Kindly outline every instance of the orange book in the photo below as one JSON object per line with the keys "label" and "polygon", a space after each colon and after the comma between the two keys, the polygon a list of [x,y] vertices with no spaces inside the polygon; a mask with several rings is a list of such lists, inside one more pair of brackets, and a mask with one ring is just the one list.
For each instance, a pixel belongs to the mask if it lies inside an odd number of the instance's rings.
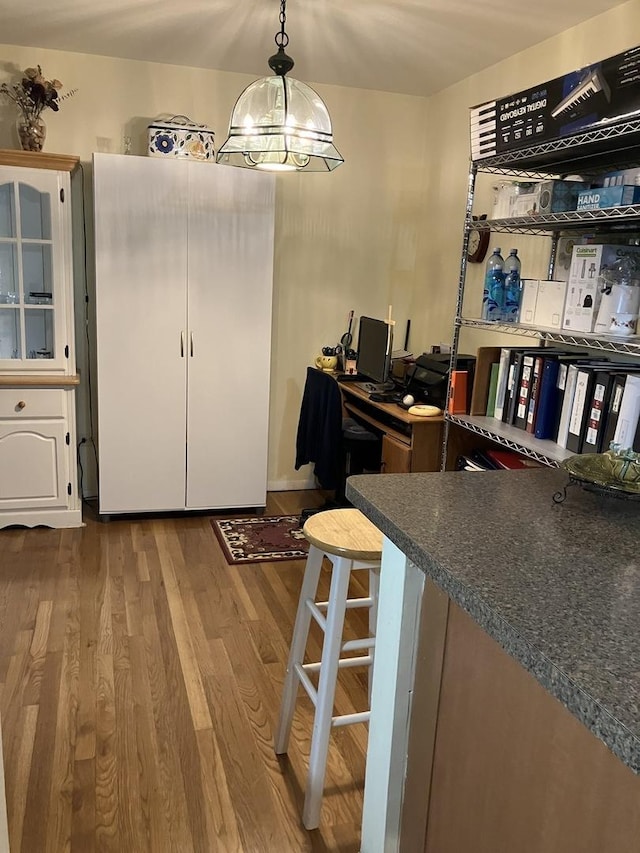
{"label": "orange book", "polygon": [[467,390],[468,372],[453,370],[451,376],[450,393],[447,410],[449,414],[465,414],[467,411]]}

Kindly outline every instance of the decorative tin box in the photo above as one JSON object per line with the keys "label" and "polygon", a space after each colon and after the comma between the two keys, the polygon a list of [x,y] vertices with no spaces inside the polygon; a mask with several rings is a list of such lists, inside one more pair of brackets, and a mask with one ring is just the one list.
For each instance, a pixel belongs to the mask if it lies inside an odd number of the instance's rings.
{"label": "decorative tin box", "polygon": [[205,125],[194,124],[187,116],[178,115],[168,119],[159,119],[148,126],[148,155],[153,156],[187,158],[201,160],[214,160],[214,131]]}

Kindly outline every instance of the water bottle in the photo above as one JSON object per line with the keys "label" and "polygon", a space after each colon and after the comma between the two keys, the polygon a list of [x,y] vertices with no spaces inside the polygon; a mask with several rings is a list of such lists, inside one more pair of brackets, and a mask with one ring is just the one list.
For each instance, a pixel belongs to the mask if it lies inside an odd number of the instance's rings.
{"label": "water bottle", "polygon": [[519,319],[519,315],[521,298],[521,280],[520,275],[521,263],[517,253],[517,249],[511,249],[510,254],[504,264],[504,300],[503,321],[509,323],[517,323]]}
{"label": "water bottle", "polygon": [[482,311],[482,320],[501,321],[504,309],[504,260],[500,254],[501,248],[495,248],[487,263],[485,276]]}

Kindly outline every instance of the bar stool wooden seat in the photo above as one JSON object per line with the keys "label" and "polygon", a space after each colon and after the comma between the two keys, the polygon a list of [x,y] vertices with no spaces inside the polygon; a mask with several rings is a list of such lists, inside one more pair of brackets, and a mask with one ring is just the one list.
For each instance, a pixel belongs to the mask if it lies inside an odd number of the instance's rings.
{"label": "bar stool wooden seat", "polygon": [[[369,721],[370,711],[334,716],[333,711],[337,676],[340,667],[369,666],[369,697],[374,654],[379,574],[382,546],[382,534],[358,509],[349,508],[323,511],[312,516],[304,524],[303,531],[310,545],[298,606],[284,685],[280,715],[275,740],[275,754],[286,753],[288,745],[299,682],[303,686],[315,706],[315,711],[302,824],[308,829],[316,829],[319,824],[331,727]],[[369,637],[343,642],[343,629],[346,609],[369,607]],[[324,632],[321,662],[303,663],[312,616]],[[351,570],[369,569],[369,596],[364,598],[348,599],[348,589]],[[331,561],[333,568],[328,602],[315,602],[322,563],[325,556]],[[363,651],[367,654],[342,658],[341,653]],[[313,684],[308,673],[319,673],[317,690]]]}

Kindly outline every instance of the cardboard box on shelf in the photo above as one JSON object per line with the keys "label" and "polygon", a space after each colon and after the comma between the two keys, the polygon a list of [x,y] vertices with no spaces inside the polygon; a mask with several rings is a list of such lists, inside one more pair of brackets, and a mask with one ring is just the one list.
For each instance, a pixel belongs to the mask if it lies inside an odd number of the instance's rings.
{"label": "cardboard box on shelf", "polygon": [[583,190],[579,192],[577,202],[577,210],[582,211],[599,209],[637,204],[640,202],[640,186],[619,185],[597,188]]}
{"label": "cardboard box on shelf", "polygon": [[534,318],[534,325],[546,328],[561,329],[565,299],[567,292],[567,282],[552,280],[540,280],[538,284],[537,297]]}
{"label": "cardboard box on shelf", "polygon": [[640,257],[640,246],[632,246],[621,244],[592,244],[590,245],[574,245],[573,250],[562,324],[562,328],[574,331],[589,332],[593,331],[600,299],[598,278],[605,268],[610,268],[620,256],[631,254]]}
{"label": "cardboard box on shelf", "polygon": [[535,314],[539,283],[538,279],[522,279],[522,292],[519,319],[519,323],[533,325],[535,321]]}
{"label": "cardboard box on shelf", "polygon": [[543,182],[539,185],[540,189],[539,210],[540,214],[571,211],[575,210],[580,192],[589,185],[582,181],[571,181],[549,180]]}
{"label": "cardboard box on shelf", "polygon": [[518,183],[515,187],[510,197],[509,206],[509,217],[514,217],[536,215],[539,211],[541,188],[541,183]]}

